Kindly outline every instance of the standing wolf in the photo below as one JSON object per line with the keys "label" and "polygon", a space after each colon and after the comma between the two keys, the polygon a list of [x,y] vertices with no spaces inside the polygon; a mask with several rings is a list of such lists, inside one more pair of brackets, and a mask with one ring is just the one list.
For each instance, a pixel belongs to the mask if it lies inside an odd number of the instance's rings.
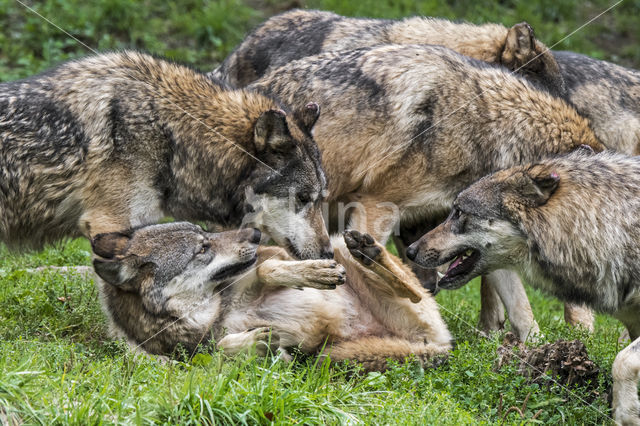
{"label": "standing wolf", "polygon": [[533,285],[565,301],[585,304],[598,311],[612,315],[627,327],[634,342],[618,354],[613,365],[613,405],[616,421],[621,424],[640,424],[640,406],[637,389],[640,368],[640,230],[636,214],[640,209],[640,159],[606,152],[591,156],[575,153],[568,156],[504,170],[480,180],[459,194],[447,220],[410,247],[414,260],[427,267],[434,267],[451,261],[446,274],[438,284],[445,289],[459,288],[475,276],[503,267],[515,268]]}
{"label": "standing wolf", "polygon": [[135,52],[123,52],[100,55],[70,62],[36,77],[0,85],[0,239],[12,246],[37,247],[64,237],[83,235],[87,237],[155,222],[165,215],[183,219],[208,221],[226,226],[238,226],[247,211],[252,211],[259,227],[300,257],[331,257],[331,247],[318,204],[326,185],[318,151],[309,134],[319,114],[318,106],[312,103],[292,114],[285,114],[274,100],[248,90],[229,90],[191,69]]}
{"label": "standing wolf", "polygon": [[296,347],[306,353],[317,355],[329,354],[333,360],[358,360],[369,370],[384,370],[389,357],[400,361],[414,354],[422,363],[431,363],[436,356],[445,356],[451,348],[451,337],[432,296],[424,290],[410,270],[369,236],[353,231],[332,239],[336,260],[294,260],[280,247],[257,247],[261,234],[251,229],[214,234],[205,232],[190,222],[148,226],[131,231],[98,235],[91,243],[98,257],[94,260],[104,311],[110,320],[111,330],[116,336],[124,337],[133,348],[156,354],[170,355],[179,343],[190,352],[213,337],[218,347],[230,355],[256,346],[262,353],[269,345],[289,358],[287,350]]}
{"label": "standing wolf", "polygon": [[[596,134],[607,147],[632,154],[640,141],[640,122],[633,118],[640,105],[640,94],[638,80],[633,74],[611,64],[599,67],[589,57],[561,52],[552,53],[536,38],[530,26],[524,22],[509,29],[499,24],[474,25],[433,18],[413,17],[397,21],[393,20],[349,18],[327,12],[310,10],[293,10],[271,18],[250,33],[236,50],[211,74],[237,87],[245,86],[271,71],[292,61],[323,52],[336,51],[387,44],[429,44],[442,45],[465,55],[490,63],[502,65],[525,76],[539,88],[569,100],[595,125]],[[503,306],[493,287],[496,279],[483,279],[480,327],[487,331],[501,328],[504,321]],[[393,236],[400,253],[411,243],[440,222],[442,218],[434,218],[426,223],[401,224],[399,236]],[[566,305],[565,317],[569,323],[592,327],[593,316],[582,308]],[[435,271],[413,268],[427,288],[435,289]],[[528,302],[520,300],[525,291],[520,291],[514,300],[526,310]],[[502,291],[498,296],[512,298],[513,294]],[[514,301],[504,300],[505,304],[514,306]],[[625,88],[617,87],[617,81],[624,83]],[[568,92],[564,79],[570,83]],[[595,81],[589,74],[599,76]]]}
{"label": "standing wolf", "polygon": [[[525,79],[514,76],[505,70],[467,57],[442,47],[421,45],[387,45],[308,57],[275,70],[249,87],[288,102],[316,98],[327,107],[314,128],[314,138],[322,151],[324,166],[328,174],[329,201],[357,203],[351,215],[353,228],[367,233],[384,242],[399,221],[409,224],[438,218],[449,209],[456,194],[477,179],[496,170],[551,155],[570,151],[584,144],[599,152],[604,148],[590,129],[587,121],[565,102],[535,88]],[[526,338],[530,331],[537,331],[530,309],[522,309],[517,301],[527,298],[524,291],[514,292],[510,286],[494,280],[507,302],[509,316],[519,337]],[[512,272],[509,278],[518,280]]]}
{"label": "standing wolf", "polygon": [[476,25],[465,23],[456,23],[443,19],[415,17],[398,20],[350,18],[324,11],[295,9],[271,18],[252,31],[220,67],[210,74],[236,87],[243,87],[274,70],[295,60],[324,52],[346,50],[388,44],[424,44],[441,45],[476,59],[501,65],[526,75],[540,87],[559,95],[564,94],[564,84],[558,66],[549,50],[535,38],[531,27],[525,23],[518,24],[509,29],[499,24]]}
{"label": "standing wolf", "polygon": [[532,28],[526,23],[516,24],[511,29],[498,24],[474,25],[433,18],[415,17],[398,20],[349,18],[329,12],[310,10],[292,10],[271,18],[254,30],[219,67],[210,74],[238,87],[243,87],[289,62],[324,52],[346,50],[388,44],[425,44],[442,45],[470,57],[490,63],[502,65],[523,75],[537,87],[564,98],[574,106],[580,114],[588,118],[595,133],[608,148],[631,155],[640,155],[640,72],[573,52],[551,51],[535,37]]}

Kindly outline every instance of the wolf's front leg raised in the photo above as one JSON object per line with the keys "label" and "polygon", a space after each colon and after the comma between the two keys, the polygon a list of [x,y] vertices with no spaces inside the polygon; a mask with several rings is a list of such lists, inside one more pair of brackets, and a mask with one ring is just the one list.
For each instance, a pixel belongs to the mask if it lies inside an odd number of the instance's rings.
{"label": "wolf's front leg raised", "polygon": [[419,302],[422,298],[424,292],[412,273],[408,272],[406,268],[400,267],[399,258],[395,262],[384,247],[378,243],[368,234],[363,234],[355,230],[344,232],[345,242],[352,256],[369,269],[379,275],[398,296],[408,298],[415,303]]}
{"label": "wolf's front leg raised", "polygon": [[335,289],[339,285],[344,284],[346,279],[346,273],[344,267],[333,260],[324,259],[316,260],[294,260],[284,254],[274,251],[272,255],[268,250],[261,250],[260,256],[267,259],[260,263],[257,269],[258,280],[261,285],[272,286],[282,286],[301,289],[307,287],[325,290]]}
{"label": "wolf's front leg raised", "polygon": [[[407,265],[391,254],[368,234],[362,234],[357,231],[346,231],[344,237],[345,245],[335,244],[336,254],[347,269],[349,283],[363,303],[373,312],[378,320],[382,322],[389,331],[400,338],[421,343],[427,342],[447,350],[451,348],[452,338],[439,312],[437,304],[432,295],[422,288],[418,280]],[[415,302],[410,302],[407,297]]]}

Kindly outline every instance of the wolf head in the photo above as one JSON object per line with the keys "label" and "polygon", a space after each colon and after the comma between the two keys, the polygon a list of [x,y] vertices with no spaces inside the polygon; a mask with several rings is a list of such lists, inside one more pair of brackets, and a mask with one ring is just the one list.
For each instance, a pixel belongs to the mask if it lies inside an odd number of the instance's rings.
{"label": "wolf head", "polygon": [[526,236],[519,224],[524,217],[535,216],[537,209],[546,204],[556,191],[560,184],[560,175],[546,165],[534,165],[517,167],[499,172],[480,180],[459,194],[454,203],[453,209],[444,223],[425,235],[407,249],[407,256],[420,265],[433,268],[450,262],[446,274],[438,281],[438,287],[446,289],[459,288],[476,276],[485,274],[496,269],[519,267],[525,263],[529,252]]}
{"label": "wolf head", "polygon": [[243,223],[260,229],[267,233],[281,246],[287,248],[294,257],[301,259],[324,258],[333,258],[333,253],[322,215],[321,204],[326,194],[327,181],[321,165],[320,154],[316,145],[311,138],[311,132],[320,112],[317,104],[311,103],[291,115],[279,110],[271,110],[264,113],[257,120],[254,130],[254,139],[258,157],[264,164],[257,166],[252,177],[254,184],[246,189],[245,205],[246,213]]}
{"label": "wolf head", "polygon": [[125,292],[137,295],[145,310],[155,315],[180,317],[212,296],[216,288],[232,282],[248,270],[256,261],[256,252],[260,237],[260,231],[251,228],[215,234],[204,232],[200,227],[186,222],[146,226],[130,232],[98,234],[92,241],[93,252],[100,257],[93,260],[96,274],[109,285]]}

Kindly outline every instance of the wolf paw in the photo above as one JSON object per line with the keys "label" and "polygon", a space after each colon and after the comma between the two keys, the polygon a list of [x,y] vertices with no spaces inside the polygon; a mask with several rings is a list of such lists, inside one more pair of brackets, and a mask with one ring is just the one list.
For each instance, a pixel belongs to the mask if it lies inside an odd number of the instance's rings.
{"label": "wolf paw", "polygon": [[255,345],[256,353],[260,356],[264,356],[270,352],[275,352],[279,346],[279,336],[269,327],[259,327],[257,328],[246,330],[251,346]]}
{"label": "wolf paw", "polygon": [[339,285],[346,283],[346,272],[345,268],[334,260],[310,260],[305,262],[309,264],[304,273],[305,277],[304,284],[298,288],[309,287],[323,290],[334,289]]}
{"label": "wolf paw", "polygon": [[383,249],[378,245],[373,237],[368,234],[359,232],[355,230],[344,231],[344,237],[346,245],[353,257],[360,261],[365,265],[370,266],[375,262],[378,263],[380,257]]}

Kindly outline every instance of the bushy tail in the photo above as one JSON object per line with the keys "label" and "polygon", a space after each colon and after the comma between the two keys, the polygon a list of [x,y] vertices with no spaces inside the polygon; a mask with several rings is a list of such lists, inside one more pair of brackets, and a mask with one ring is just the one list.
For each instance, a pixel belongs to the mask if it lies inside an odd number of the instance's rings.
{"label": "bushy tail", "polygon": [[413,343],[403,339],[394,338],[366,337],[357,340],[338,343],[325,349],[323,356],[328,356],[334,361],[354,361],[360,363],[366,371],[384,371],[388,369],[388,359],[403,362],[408,359],[415,359],[424,367],[437,367],[447,359],[450,347],[426,343]]}

